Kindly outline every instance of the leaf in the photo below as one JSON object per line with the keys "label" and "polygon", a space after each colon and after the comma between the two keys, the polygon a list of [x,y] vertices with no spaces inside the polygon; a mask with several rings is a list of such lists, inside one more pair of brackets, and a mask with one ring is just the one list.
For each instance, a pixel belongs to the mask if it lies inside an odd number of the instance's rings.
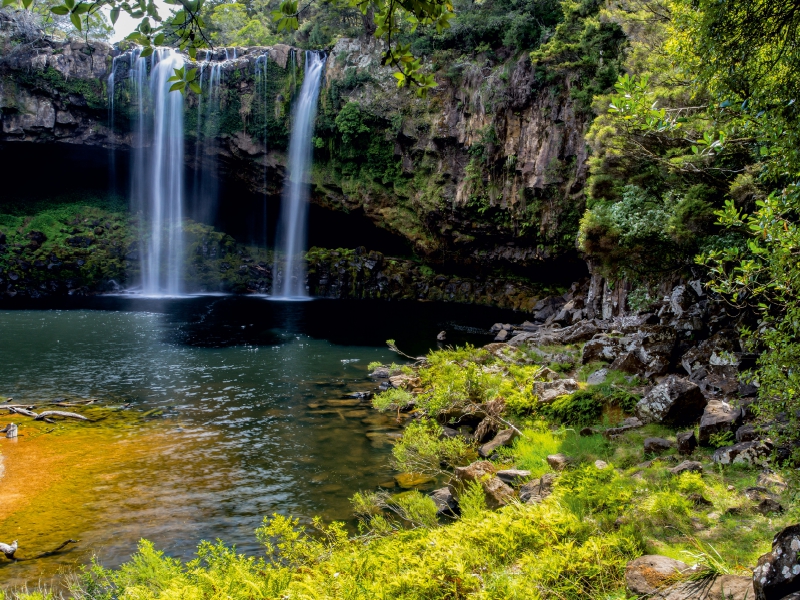
{"label": "leaf", "polygon": [[110,14],[110,18],[112,25],[115,24],[119,16],[120,12],[120,7],[115,7],[111,9]]}
{"label": "leaf", "polygon": [[22,0],[22,3],[25,10],[29,9],[32,4],[33,0]]}
{"label": "leaf", "polygon": [[82,29],[81,21],[79,15],[74,12],[70,14],[70,19],[75,28],[79,31],[83,30]]}
{"label": "leaf", "polygon": [[195,81],[189,82],[189,86],[194,93],[198,95],[202,95],[202,91],[200,85]]}
{"label": "leaf", "polygon": [[70,11],[74,8],[75,2],[74,4],[74,0],[65,0],[65,5]]}
{"label": "leaf", "polygon": [[154,51],[153,47],[148,46],[143,48],[140,54],[140,58],[144,58],[148,57],[152,55]]}
{"label": "leaf", "polygon": [[155,36],[153,43],[157,46],[162,46],[164,42],[165,36],[165,34],[161,33],[159,33],[159,34]]}
{"label": "leaf", "polygon": [[186,84],[182,81],[180,81],[175,83],[170,87],[169,92],[178,91],[179,91],[183,92]]}
{"label": "leaf", "polygon": [[[57,6],[50,9],[54,14],[63,16],[69,14],[70,10],[65,6]],[[8,0],[10,1],[4,2],[4,6],[13,2],[13,0]]]}
{"label": "leaf", "polygon": [[186,20],[186,15],[187,17],[186,11],[182,10],[176,13],[172,20],[172,26],[179,26],[183,24]]}

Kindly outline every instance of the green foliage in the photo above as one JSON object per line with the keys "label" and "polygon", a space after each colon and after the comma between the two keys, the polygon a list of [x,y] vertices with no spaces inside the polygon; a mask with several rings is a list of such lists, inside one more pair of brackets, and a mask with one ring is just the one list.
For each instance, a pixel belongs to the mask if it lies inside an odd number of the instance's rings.
{"label": "green foliage", "polygon": [[407,391],[401,388],[391,388],[373,397],[373,407],[381,411],[398,410],[410,404],[414,401],[414,397]]}
{"label": "green foliage", "polygon": [[599,417],[602,411],[603,403],[594,390],[579,390],[574,393],[558,397],[551,403],[543,406],[540,412],[549,419],[568,425],[585,425],[595,422]]}
{"label": "green foliage", "polygon": [[724,432],[714,433],[710,435],[709,440],[709,445],[713,448],[718,448],[735,444],[735,435],[730,431],[726,431]]}
{"label": "green foliage", "polygon": [[467,442],[460,436],[448,438],[443,436],[441,426],[433,420],[426,419],[413,422],[404,430],[404,434],[401,440],[392,447],[392,454],[396,468],[400,471],[404,472],[427,475],[437,475],[443,472],[443,466],[459,466],[468,462],[475,454]]}

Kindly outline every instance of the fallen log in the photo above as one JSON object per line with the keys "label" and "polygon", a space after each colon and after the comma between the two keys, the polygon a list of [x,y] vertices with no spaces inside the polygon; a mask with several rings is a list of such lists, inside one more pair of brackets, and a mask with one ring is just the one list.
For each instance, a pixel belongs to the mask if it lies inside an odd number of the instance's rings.
{"label": "fallen log", "polygon": [[25,408],[9,408],[10,411],[15,414],[21,414],[21,415],[35,418],[39,416],[39,414]]}
{"label": "fallen log", "polygon": [[48,420],[48,417],[55,417],[70,418],[78,420],[87,421],[91,421],[86,417],[76,413],[68,412],[64,411],[48,410],[49,411],[44,411],[35,416],[35,420]]}

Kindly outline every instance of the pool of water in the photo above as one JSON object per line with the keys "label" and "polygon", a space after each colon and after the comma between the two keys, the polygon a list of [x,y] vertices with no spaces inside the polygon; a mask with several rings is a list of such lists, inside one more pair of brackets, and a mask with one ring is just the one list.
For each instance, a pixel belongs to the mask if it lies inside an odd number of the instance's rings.
{"label": "pool of water", "polygon": [[392,431],[401,427],[393,418],[376,414],[367,401],[352,394],[376,390],[377,382],[368,379],[368,362],[403,362],[384,345],[391,337],[403,351],[416,356],[437,346],[436,333],[447,330],[448,344],[489,343],[485,330],[495,321],[514,319],[507,312],[456,305],[341,301],[271,302],[259,298],[207,297],[164,300],[106,297],[0,309],[0,395],[13,397],[15,402],[38,404],[58,399],[96,399],[100,406],[135,416],[137,425],[114,428],[70,422],[35,430],[23,417],[0,415],[0,425],[13,420],[22,426],[18,441],[0,439],[7,481],[0,480],[0,541],[19,540],[21,556],[47,550],[70,538],[81,540],[71,550],[52,557],[16,563],[0,561],[0,581],[5,585],[31,585],[96,557],[103,565],[116,566],[128,558],[143,537],[173,556],[190,559],[200,539],[221,539],[250,554],[260,551],[253,532],[266,514],[291,514],[306,521],[316,514],[327,520],[352,520],[348,498],[356,491],[390,485],[394,474],[389,464]]}

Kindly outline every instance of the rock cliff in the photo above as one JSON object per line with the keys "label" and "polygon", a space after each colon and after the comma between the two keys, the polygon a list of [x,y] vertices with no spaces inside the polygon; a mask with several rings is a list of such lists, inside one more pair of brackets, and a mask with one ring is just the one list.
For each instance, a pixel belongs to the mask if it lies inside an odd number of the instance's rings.
{"label": "rock cliff", "polygon": [[[532,278],[569,281],[586,270],[574,251],[575,232],[583,207],[582,186],[586,176],[586,147],[582,139],[591,116],[574,104],[569,74],[546,84],[534,69],[527,54],[486,57],[479,55],[434,66],[439,86],[424,100],[396,87],[390,69],[381,66],[379,41],[342,39],[329,52],[315,141],[315,164],[312,175],[314,202],[336,210],[361,211],[377,224],[406,238],[427,262],[485,272],[503,267]],[[0,142],[69,143],[128,149],[143,143],[132,134],[132,101],[127,80],[129,61],[114,58],[121,50],[99,42],[58,41],[42,37],[20,40],[8,13],[1,13],[2,53],[0,60]],[[222,175],[244,181],[253,192],[278,197],[282,186],[293,96],[302,80],[303,52],[284,46],[269,48],[238,48],[235,59],[224,60],[219,118],[214,133],[217,142],[196,152],[193,145],[201,142],[197,96],[186,95],[186,157],[190,167],[201,169],[214,159]],[[266,69],[258,65],[264,55],[269,56]],[[115,85],[108,91],[112,65]],[[210,59],[225,59],[219,51]]]}

